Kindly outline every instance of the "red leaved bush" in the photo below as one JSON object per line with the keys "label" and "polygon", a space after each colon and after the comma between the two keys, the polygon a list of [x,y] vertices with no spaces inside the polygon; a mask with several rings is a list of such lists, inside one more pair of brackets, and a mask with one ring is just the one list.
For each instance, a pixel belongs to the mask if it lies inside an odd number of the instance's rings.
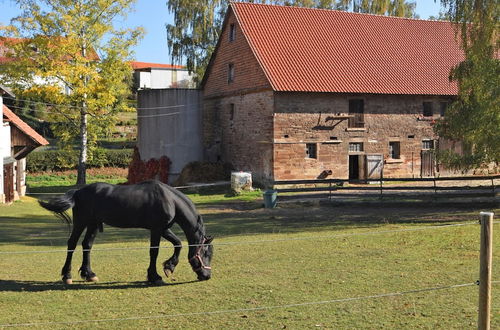
{"label": "red leaved bush", "polygon": [[127,177],[127,184],[133,184],[152,179],[156,179],[162,182],[167,183],[170,164],[169,157],[163,156],[159,159],[155,159],[153,158],[146,161],[141,160],[140,154],[137,147],[135,147],[134,150],[131,163],[129,166],[129,171]]}

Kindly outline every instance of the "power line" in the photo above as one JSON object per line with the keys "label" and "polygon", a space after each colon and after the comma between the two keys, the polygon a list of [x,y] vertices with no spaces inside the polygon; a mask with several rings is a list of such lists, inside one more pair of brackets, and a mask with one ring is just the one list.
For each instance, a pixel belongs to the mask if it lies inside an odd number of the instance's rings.
{"label": "power line", "polygon": [[[63,107],[77,109],[83,109],[83,107],[81,106],[69,105],[59,104],[44,102],[21,99],[16,98],[4,97],[4,99],[9,99],[13,100],[20,101],[37,105],[41,105],[57,107]],[[170,106],[146,107],[132,107],[136,110],[145,110],[166,109],[184,107],[186,107],[186,105],[172,105]],[[45,112],[47,111],[39,110],[33,110],[29,109],[32,111],[38,111]],[[21,107],[17,108],[23,109],[25,109]],[[14,106],[7,106],[10,107],[16,107]],[[104,109],[108,109],[110,108],[106,108]]]}
{"label": "power line", "polygon": [[[93,323],[113,322],[122,321],[128,321],[149,320],[180,317],[207,315],[212,315],[236,313],[262,311],[289,308],[321,305],[337,303],[358,301],[363,300],[401,296],[411,294],[436,291],[459,288],[465,287],[476,286],[476,283],[463,283],[465,284],[460,284],[410,290],[390,293],[385,293],[373,295],[354,297],[342,298],[319,301],[269,306],[264,306],[249,308],[232,309],[201,312],[196,312],[169,314],[163,315],[139,316],[119,318],[93,319],[67,321],[22,323],[12,324],[0,324],[0,327],[38,326],[51,325],[68,325],[72,324]],[[500,281],[495,281],[492,283],[497,283]]]}

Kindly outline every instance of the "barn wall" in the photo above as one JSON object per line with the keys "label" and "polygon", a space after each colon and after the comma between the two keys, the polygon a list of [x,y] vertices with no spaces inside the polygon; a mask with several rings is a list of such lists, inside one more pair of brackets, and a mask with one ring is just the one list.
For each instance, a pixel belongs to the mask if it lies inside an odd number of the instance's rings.
{"label": "barn wall", "polygon": [[231,163],[235,170],[252,172],[253,180],[265,183],[272,178],[272,163],[273,159],[272,144],[273,114],[274,104],[273,91],[263,91],[239,95],[229,95],[224,97],[205,99],[203,117],[205,159],[209,161],[219,161]]}
{"label": "barn wall", "polygon": [[162,156],[167,156],[172,162],[170,170],[169,181],[173,182],[178,176],[185,165],[190,162],[202,160],[203,156],[201,134],[201,91],[193,89],[156,89],[154,90],[139,90],[138,95],[138,139],[137,143],[142,160],[147,160],[154,158],[158,159]]}
{"label": "barn wall", "polygon": [[[220,43],[214,54],[206,75],[207,78],[204,85],[204,96],[209,97],[225,95],[232,92],[240,92],[258,91],[264,89],[270,89],[271,87],[266,77],[252,51],[231,9],[226,23],[223,28],[220,39]],[[230,63],[234,69],[234,81],[228,83],[228,72]],[[235,28],[234,41],[229,41],[229,29],[232,24]]]}
{"label": "barn wall", "polygon": [[[423,102],[433,102],[434,119],[439,118],[440,101],[447,101],[438,97],[390,95],[347,95],[328,93],[276,93],[274,124],[274,178],[278,180],[299,179],[316,179],[325,170],[332,170],[332,178],[349,179],[349,155],[383,154],[384,163],[384,177],[420,177],[420,154],[422,150],[422,139],[436,139],[432,126],[432,117],[423,119]],[[334,119],[349,114],[349,99],[364,99],[364,129],[349,129],[347,119]],[[389,154],[389,142],[400,142],[400,159],[390,159]],[[313,143],[317,145],[318,158],[314,159],[306,157],[306,143]],[[365,149],[361,152],[349,152],[349,142],[362,142]]]}

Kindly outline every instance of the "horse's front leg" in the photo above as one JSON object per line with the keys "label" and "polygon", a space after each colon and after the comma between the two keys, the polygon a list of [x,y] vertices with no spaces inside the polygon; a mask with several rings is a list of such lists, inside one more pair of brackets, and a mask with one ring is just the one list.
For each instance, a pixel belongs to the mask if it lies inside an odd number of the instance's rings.
{"label": "horse's front leg", "polygon": [[182,246],[181,240],[169,229],[165,229],[162,234],[163,237],[174,245],[174,252],[172,256],[167,260],[163,263],[163,269],[166,276],[169,277],[174,271],[179,261],[179,257]]}
{"label": "horse's front leg", "polygon": [[97,225],[89,225],[86,232],[85,236],[82,242],[83,256],[82,265],[80,269],[80,274],[81,278],[88,282],[97,282],[98,278],[95,273],[91,270],[90,255],[91,249],[96,236],[97,235],[98,227]]}
{"label": "horse's front leg", "polygon": [[148,282],[155,285],[160,285],[165,283],[162,280],[161,276],[158,275],[156,268],[156,263],[159,251],[159,245],[161,237],[161,230],[152,228],[151,230],[150,243],[150,264],[148,270]]}
{"label": "horse's front leg", "polygon": [[72,284],[71,265],[73,253],[77,245],[79,237],[85,228],[85,226],[76,222],[75,222],[70,236],[67,243],[67,255],[65,263],[61,271],[62,281],[66,284]]}

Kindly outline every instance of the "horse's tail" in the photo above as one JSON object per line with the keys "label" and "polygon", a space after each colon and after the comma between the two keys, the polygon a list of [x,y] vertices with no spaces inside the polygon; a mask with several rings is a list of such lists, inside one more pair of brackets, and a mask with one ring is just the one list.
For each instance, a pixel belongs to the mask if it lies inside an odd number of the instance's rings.
{"label": "horse's tail", "polygon": [[74,206],[75,202],[73,196],[77,190],[73,189],[68,191],[64,195],[48,199],[49,200],[38,200],[39,204],[44,208],[52,212],[61,219],[69,225],[72,223],[72,219],[70,215],[66,211]]}

